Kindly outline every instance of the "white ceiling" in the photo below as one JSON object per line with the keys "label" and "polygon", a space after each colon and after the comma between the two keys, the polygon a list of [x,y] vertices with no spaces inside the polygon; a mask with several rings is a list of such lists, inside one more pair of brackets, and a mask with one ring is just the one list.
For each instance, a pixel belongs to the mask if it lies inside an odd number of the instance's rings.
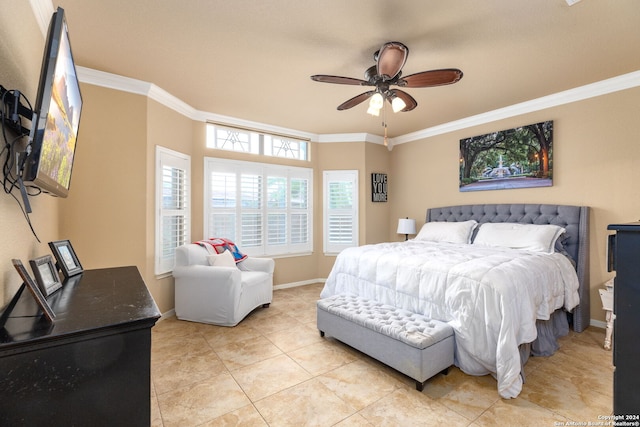
{"label": "white ceiling", "polygon": [[403,75],[438,68],[459,68],[465,73],[461,81],[453,85],[430,88],[405,89],[418,100],[418,107],[410,112],[394,114],[387,109],[389,137],[395,137],[640,70],[640,0],[583,0],[570,7],[565,0],[402,0],[54,0],[52,5],[65,8],[76,64],[89,68],[153,83],[198,110],[318,134],[363,133],[382,135],[382,120],[366,114],[366,103],[342,112],[335,108],[344,101],[370,88],[319,83],[308,78],[315,73],[361,78],[366,68],[374,64],[373,54],[385,41],[405,42],[410,51]]}

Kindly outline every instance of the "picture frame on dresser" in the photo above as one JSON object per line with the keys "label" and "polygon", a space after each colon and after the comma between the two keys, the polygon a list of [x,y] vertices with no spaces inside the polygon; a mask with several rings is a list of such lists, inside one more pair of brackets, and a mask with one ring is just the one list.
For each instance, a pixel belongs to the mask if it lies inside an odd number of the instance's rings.
{"label": "picture frame on dresser", "polygon": [[57,262],[56,265],[58,269],[60,269],[66,278],[79,274],[83,272],[83,268],[69,240],[60,240],[58,241],[53,241],[48,243],[51,250]]}
{"label": "picture frame on dresser", "polygon": [[56,316],[51,307],[48,303],[45,297],[28,273],[21,260],[17,259],[12,259],[12,262],[15,268],[21,277],[24,283],[30,292],[45,316],[49,322],[54,322]]}
{"label": "picture frame on dresser", "polygon": [[58,269],[54,266],[52,255],[46,255],[41,257],[31,260],[29,262],[37,283],[45,298],[62,287],[62,284],[58,273]]}

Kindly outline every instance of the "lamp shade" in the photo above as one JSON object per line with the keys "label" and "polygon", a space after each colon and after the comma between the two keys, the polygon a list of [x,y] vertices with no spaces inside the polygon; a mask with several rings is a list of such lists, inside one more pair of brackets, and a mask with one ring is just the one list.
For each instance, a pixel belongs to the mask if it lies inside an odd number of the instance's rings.
{"label": "lamp shade", "polygon": [[394,97],[391,103],[392,103],[392,109],[394,113],[396,113],[402,111],[405,107],[406,109],[406,103],[400,98],[396,96],[397,97]]}
{"label": "lamp shade", "polygon": [[376,93],[370,98],[369,107],[374,108],[379,110],[382,109],[382,108],[384,104],[384,100],[383,96],[379,93]]}
{"label": "lamp shade", "polygon": [[379,116],[380,111],[381,110],[370,106],[369,105],[367,112],[369,114],[373,116]]}
{"label": "lamp shade", "polygon": [[415,219],[404,218],[400,218],[398,222],[398,226],[397,231],[398,234],[404,234],[406,235],[411,234],[415,234],[416,232],[416,224]]}

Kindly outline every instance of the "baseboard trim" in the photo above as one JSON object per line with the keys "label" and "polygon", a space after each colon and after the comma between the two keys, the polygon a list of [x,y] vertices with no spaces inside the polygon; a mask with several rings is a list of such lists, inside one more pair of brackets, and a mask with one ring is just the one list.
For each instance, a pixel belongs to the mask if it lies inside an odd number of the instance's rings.
{"label": "baseboard trim", "polygon": [[162,314],[159,320],[158,321],[166,320],[167,319],[171,317],[175,317],[175,308],[174,308]]}
{"label": "baseboard trim", "polygon": [[592,319],[590,319],[590,326],[597,327],[597,328],[606,329],[606,327],[607,323],[603,321]]}
{"label": "baseboard trim", "polygon": [[319,279],[314,279],[296,282],[294,282],[283,284],[275,285],[273,289],[276,290],[284,289],[302,286],[318,283],[325,283],[327,279],[323,278],[317,278]]}

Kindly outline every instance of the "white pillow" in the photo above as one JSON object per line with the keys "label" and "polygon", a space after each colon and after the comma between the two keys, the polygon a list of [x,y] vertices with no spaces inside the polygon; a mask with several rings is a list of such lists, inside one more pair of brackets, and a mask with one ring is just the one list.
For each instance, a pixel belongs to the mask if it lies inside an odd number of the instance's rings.
{"label": "white pillow", "polygon": [[510,223],[486,223],[481,225],[473,242],[473,244],[497,247],[502,247],[532,251],[549,253],[553,253],[555,248],[555,244],[560,235],[567,230],[557,225],[545,225]]}
{"label": "white pillow", "polygon": [[469,221],[457,222],[429,222],[425,223],[416,237],[415,240],[455,243],[471,243],[471,236],[478,223],[474,220],[467,220]]}
{"label": "white pillow", "polygon": [[235,259],[231,253],[226,249],[223,253],[217,254],[208,255],[207,258],[210,266],[227,267],[236,267]]}

